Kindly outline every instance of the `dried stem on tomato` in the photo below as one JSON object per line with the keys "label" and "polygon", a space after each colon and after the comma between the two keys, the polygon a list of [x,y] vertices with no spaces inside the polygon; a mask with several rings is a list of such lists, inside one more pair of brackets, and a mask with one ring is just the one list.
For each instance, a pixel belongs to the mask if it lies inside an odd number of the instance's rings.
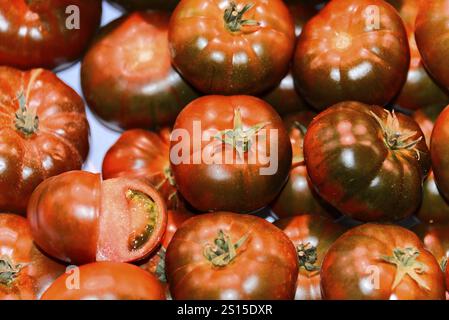
{"label": "dried stem on tomato", "polygon": [[248,239],[248,235],[247,234],[243,236],[235,243],[232,242],[229,235],[228,235],[221,230],[219,230],[217,237],[214,241],[214,244],[206,244],[204,248],[204,255],[208,261],[210,261],[214,266],[221,267],[226,266],[236,258],[238,254],[237,251]]}
{"label": "dried stem on tomato", "polygon": [[228,8],[225,9],[224,16],[225,27],[232,32],[236,32],[241,31],[243,26],[258,26],[259,22],[255,20],[247,19],[243,19],[243,15],[247,12],[254,6],[253,4],[239,5],[234,2],[231,2]]}
{"label": "dried stem on tomato", "polygon": [[18,275],[23,266],[20,264],[14,264],[12,260],[8,257],[7,256],[4,256],[0,257],[0,284],[8,286],[11,284]]}
{"label": "dried stem on tomato", "polygon": [[299,264],[299,268],[303,268],[307,271],[311,272],[316,271],[320,269],[320,267],[315,265],[317,261],[317,248],[314,246],[309,243],[311,242],[307,242],[305,243],[301,243],[296,247]]}

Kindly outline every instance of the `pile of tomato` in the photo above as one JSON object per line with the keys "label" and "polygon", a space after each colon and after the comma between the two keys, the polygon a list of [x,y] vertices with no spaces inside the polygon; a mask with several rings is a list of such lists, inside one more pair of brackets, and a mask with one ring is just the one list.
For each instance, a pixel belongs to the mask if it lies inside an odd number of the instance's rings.
{"label": "pile of tomato", "polygon": [[[341,299],[446,299],[449,282],[449,106],[449,0],[342,0],[320,1],[292,0],[153,0],[113,1],[125,14],[100,28],[103,1],[63,0],[33,1],[13,0],[0,3],[0,230],[0,299],[271,299],[294,300]],[[89,152],[89,127],[85,104],[105,126],[122,134],[104,156],[101,174],[81,170]],[[82,98],[53,73],[80,59]]]}

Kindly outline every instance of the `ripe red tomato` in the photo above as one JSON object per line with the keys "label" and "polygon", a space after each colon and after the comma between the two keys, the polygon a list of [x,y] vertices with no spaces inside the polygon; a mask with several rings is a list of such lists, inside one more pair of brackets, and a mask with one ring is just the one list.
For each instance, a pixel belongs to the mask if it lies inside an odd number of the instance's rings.
{"label": "ripe red tomato", "polygon": [[235,300],[293,299],[295,294],[298,266],[295,248],[292,243],[283,232],[265,220],[259,217],[223,212],[218,212],[194,217],[185,222],[175,234],[167,249],[166,258],[166,271],[171,294],[174,299],[194,299],[216,300],[220,299]]}
{"label": "ripe red tomato", "polygon": [[71,272],[61,276],[45,291],[41,300],[146,300],[166,300],[164,288],[154,276],[136,266],[124,263],[110,262],[97,262],[77,267]]}
{"label": "ripe red tomato", "polygon": [[303,138],[308,126],[316,114],[309,111],[304,111],[288,115],[283,120],[289,134],[293,152],[293,158],[289,179],[279,195],[271,205],[272,210],[279,218],[306,214],[329,215],[321,205],[318,197],[313,189],[313,185],[310,181],[304,161],[303,148]]}
{"label": "ripe red tomato", "polygon": [[330,2],[313,18],[306,24],[299,38],[294,58],[293,73],[297,88],[302,96],[315,108],[322,110],[338,102],[352,100],[371,104],[384,105],[394,98],[402,87],[406,79],[410,56],[406,31],[401,19],[394,8],[386,2],[379,0],[339,0]]}
{"label": "ripe red tomato", "polygon": [[413,231],[417,234],[424,244],[425,248],[432,253],[441,267],[444,273],[449,256],[449,225],[433,225],[421,224],[413,228]]}
{"label": "ripe red tomato", "polygon": [[236,212],[247,212],[262,208],[272,201],[279,192],[287,180],[292,159],[291,143],[281,119],[274,109],[262,100],[249,96],[205,96],[194,101],[184,108],[177,118],[172,135],[170,154],[171,165],[179,193],[195,208],[202,211],[215,211],[226,210]]}
{"label": "ripe red tomato", "polygon": [[447,62],[447,57],[449,53],[448,47],[446,39],[449,33],[449,0],[440,0],[436,1],[423,1],[416,19],[415,35],[418,48],[422,56],[425,65],[427,69],[433,77],[436,82],[447,89],[449,88],[449,66]]}
{"label": "ripe red tomato", "polygon": [[50,69],[70,63],[79,58],[82,54],[100,25],[101,13],[101,1],[95,0],[52,0],[40,1],[11,0],[7,1],[1,1],[0,8],[1,25],[0,30],[0,65],[7,65],[23,69],[27,69],[40,67]]}
{"label": "ripe red tomato", "polygon": [[395,102],[398,106],[406,109],[415,110],[423,107],[436,105],[445,106],[449,103],[449,97],[431,78],[425,69],[424,65],[415,40],[415,22],[421,3],[427,1],[419,0],[388,0],[398,11],[404,22],[407,31],[409,42],[411,57],[410,65],[406,82],[400,94]]}
{"label": "ripe red tomato", "polygon": [[[432,170],[424,182],[423,189],[423,198],[421,206],[416,215],[422,222],[429,224],[449,223],[449,205],[441,195],[437,187],[433,172]],[[427,145],[430,146],[430,141],[435,121],[443,108],[438,105],[434,105],[419,110],[414,113],[413,117],[420,126],[425,136]]]}
{"label": "ripe red tomato", "polygon": [[[285,115],[289,113],[296,112],[300,110],[305,110],[308,108],[306,103],[302,97],[298,93],[295,88],[291,69],[286,76],[281,81],[278,86],[263,96],[262,98],[275,108],[281,115]],[[288,4],[288,8],[294,20],[295,26],[295,34],[298,38],[304,25],[311,17],[317,13],[317,11],[312,5],[299,2]]]}
{"label": "ripe red tomato", "polygon": [[304,154],[308,173],[319,195],[343,214],[362,221],[395,221],[408,217],[418,209],[422,198],[422,184],[430,168],[430,155],[422,131],[413,119],[405,115],[392,113],[378,106],[371,106],[356,102],[344,102],[335,105],[318,115],[309,126],[304,141]]}
{"label": "ripe red tomato", "polygon": [[110,1],[118,4],[126,9],[131,11],[136,10],[146,10],[150,9],[163,10],[170,10],[174,9],[180,0],[110,0]]}
{"label": "ripe red tomato", "polygon": [[449,201],[449,143],[448,145],[449,137],[449,106],[447,106],[438,117],[435,123],[434,129],[432,133],[430,149],[431,151],[432,167],[439,190],[444,197]]}
{"label": "ripe red tomato", "polygon": [[435,258],[424,248],[423,244],[413,232],[399,226],[374,224],[365,224],[358,227],[351,229],[344,234],[331,246],[324,259],[321,270],[321,286],[324,299],[347,299],[410,300],[445,299],[445,293],[444,276]]}
{"label": "ripe red tomato", "polygon": [[34,245],[28,221],[24,218],[16,215],[0,213],[0,300],[32,300],[39,299],[45,289],[61,274],[65,271],[65,266],[54,261],[43,254]]}
{"label": "ripe red tomato", "polygon": [[3,147],[0,150],[0,211],[24,214],[31,193],[40,182],[47,178],[69,170],[80,169],[88,153],[89,145],[88,137],[89,133],[89,126],[86,118],[84,104],[81,98],[75,92],[56,77],[52,72],[41,69],[36,69],[26,72],[7,67],[0,67],[0,114],[0,143]]}
{"label": "ripe red tomato", "polygon": [[199,90],[209,94],[258,94],[277,85],[288,71],[290,60],[293,53],[295,42],[294,24],[291,15],[282,0],[255,0],[236,2],[228,0],[223,1],[219,0],[184,0],[179,3],[170,19],[169,38],[173,63],[183,76]]}
{"label": "ripe red tomato", "polygon": [[46,180],[38,186],[32,194],[28,208],[28,217],[35,242],[48,254],[63,261],[77,264],[98,261],[113,261],[124,262],[137,260],[147,256],[159,245],[166,227],[167,215],[164,201],[157,191],[151,186],[140,180],[124,178],[119,178],[101,181],[100,175],[82,171],[72,171]]}
{"label": "ripe red tomato", "polygon": [[326,253],[331,245],[346,229],[326,218],[314,215],[303,215],[290,218],[281,219],[274,224],[285,232],[296,247],[299,264],[298,278],[296,288],[295,300],[321,300],[320,277],[320,271],[322,262]]}
{"label": "ripe red tomato", "polygon": [[179,111],[188,103],[197,97],[196,93],[179,75],[171,66],[167,35],[168,33],[169,14],[161,12],[136,12],[112,22],[103,28],[84,58],[82,63],[81,74],[83,93],[90,107],[103,122],[109,127],[116,130],[140,127],[148,129],[161,127],[173,124]]}

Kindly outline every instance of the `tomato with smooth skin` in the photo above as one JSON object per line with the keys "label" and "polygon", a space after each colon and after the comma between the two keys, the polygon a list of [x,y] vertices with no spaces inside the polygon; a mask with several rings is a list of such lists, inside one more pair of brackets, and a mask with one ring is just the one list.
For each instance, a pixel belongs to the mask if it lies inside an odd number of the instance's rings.
{"label": "tomato with smooth skin", "polygon": [[155,10],[173,10],[179,2],[181,0],[112,0],[110,1],[119,5],[127,10],[131,11],[138,10],[146,10],[150,9]]}
{"label": "tomato with smooth skin", "polygon": [[347,299],[352,300],[368,299],[381,300],[445,300],[445,293],[444,276],[438,263],[431,253],[426,250],[423,244],[414,233],[400,226],[375,224],[369,223],[351,229],[338,238],[330,248],[325,256],[321,270],[321,286],[324,299],[337,300]]}
{"label": "tomato with smooth skin", "polygon": [[449,137],[449,106],[447,106],[438,117],[435,123],[431,138],[430,150],[431,150],[432,167],[434,174],[436,183],[439,189],[440,193],[444,196],[447,201],[449,201],[449,143],[448,145]]}
{"label": "tomato with smooth skin", "polygon": [[304,215],[282,219],[275,222],[275,225],[282,230],[288,236],[295,246],[297,253],[299,263],[298,278],[296,288],[295,300],[321,300],[320,277],[320,270],[322,262],[327,251],[331,245],[345,230],[345,228],[324,217],[313,215]]}
{"label": "tomato with smooth skin", "polygon": [[[330,2],[314,17],[306,24],[298,40],[293,65],[293,74],[297,88],[301,96],[316,109],[323,110],[338,102],[353,100],[382,106],[388,103],[398,94],[406,80],[408,68],[410,63],[410,55],[406,31],[401,19],[395,9],[387,3],[381,0],[338,0]],[[380,26],[375,26],[378,21]]]}
{"label": "tomato with smooth skin", "polygon": [[411,56],[410,65],[406,82],[401,92],[395,102],[400,107],[405,109],[414,110],[432,105],[445,106],[449,103],[449,97],[431,78],[425,68],[415,40],[415,22],[421,3],[426,1],[418,0],[389,0],[389,2],[397,9],[405,24],[408,36]]}
{"label": "tomato with smooth skin", "polygon": [[317,116],[309,126],[304,141],[304,155],[308,173],[318,194],[344,215],[360,221],[397,221],[412,215],[419,207],[422,197],[422,185],[430,169],[430,154],[420,127],[413,119],[405,115],[388,111],[378,106],[371,106],[356,102],[342,102],[331,107]]}
{"label": "tomato with smooth skin", "polygon": [[[152,275],[136,266],[124,263],[114,262],[96,262],[78,267],[59,277],[43,294],[42,300],[166,300],[165,290],[162,284]],[[68,285],[73,284],[72,288]]]}
{"label": "tomato with smooth skin", "polygon": [[283,120],[289,134],[293,152],[292,165],[288,181],[276,199],[271,205],[272,211],[280,218],[306,214],[312,214],[328,216],[327,211],[323,208],[310,180],[304,161],[303,150],[303,143],[304,135],[315,114],[310,111],[305,111],[287,115]]}
{"label": "tomato with smooth skin", "polygon": [[294,298],[298,271],[298,264],[295,247],[284,233],[264,219],[254,216],[223,212],[217,212],[193,217],[187,221],[178,229],[168,247],[166,255],[166,271],[172,297],[176,300],[217,300],[221,299],[234,300],[285,300]]}
{"label": "tomato with smooth skin", "polygon": [[170,21],[169,38],[172,59],[173,63],[180,73],[195,87],[203,93],[231,95],[242,94],[259,94],[277,85],[287,73],[294,48],[295,42],[294,22],[285,4],[280,0],[241,0],[237,1],[227,0],[182,0],[173,13]]}
{"label": "tomato with smooth skin", "polygon": [[3,146],[0,151],[0,211],[25,214],[27,204],[30,196],[35,187],[46,178],[71,170],[80,169],[87,156],[89,148],[89,127],[86,117],[84,104],[80,96],[73,90],[57,78],[52,72],[41,69],[35,69],[25,72],[10,67],[0,67],[0,144]]}
{"label": "tomato with smooth skin", "polygon": [[292,150],[290,141],[281,118],[272,107],[260,99],[249,96],[205,96],[194,101],[183,109],[176,120],[172,134],[170,152],[170,160],[178,191],[193,207],[201,211],[217,211],[250,212],[264,207],[276,197],[287,180],[292,160]]}
{"label": "tomato with smooth skin", "polygon": [[[298,93],[295,88],[292,72],[290,70],[286,76],[281,81],[278,86],[261,97],[275,108],[281,115],[287,115],[288,113],[297,112],[301,110],[307,110],[308,106],[302,97]],[[297,38],[300,34],[303,27],[310,18],[318,12],[311,4],[297,3],[288,4],[288,8],[294,20],[295,26],[295,34]]]}
{"label": "tomato with smooth skin", "polygon": [[56,67],[63,67],[81,57],[97,30],[100,24],[102,9],[101,1],[95,0],[51,0],[41,1],[19,0],[9,0],[0,2],[0,13],[2,24],[0,31],[0,65],[6,65],[23,69],[40,68],[52,69]]}
{"label": "tomato with smooth skin", "polygon": [[45,289],[60,275],[65,271],[65,266],[47,257],[34,245],[29,224],[25,218],[17,215],[2,213],[0,215],[0,300],[34,300],[39,299]]}
{"label": "tomato with smooth skin", "polygon": [[[432,170],[424,182],[423,189],[423,200],[420,208],[416,215],[421,222],[428,224],[434,224],[449,223],[449,203],[444,200],[437,187],[433,171]],[[431,136],[436,119],[444,108],[438,105],[434,105],[417,110],[413,115],[414,120],[419,124],[424,134],[427,145],[430,147]]]}
{"label": "tomato with smooth skin", "polygon": [[449,53],[449,42],[446,40],[449,34],[449,0],[439,0],[437,1],[423,1],[416,19],[415,34],[416,42],[424,63],[427,69],[430,73],[435,81],[447,90],[449,87],[449,66],[447,62],[447,57]]}
{"label": "tomato with smooth skin", "polygon": [[412,229],[418,236],[422,241],[426,249],[431,252],[434,256],[444,272],[449,256],[449,225],[435,225],[421,224],[416,226]]}
{"label": "tomato with smooth skin", "polygon": [[172,125],[181,109],[187,104],[198,96],[194,91],[171,66],[168,42],[168,34],[169,14],[164,12],[135,12],[118,19],[103,27],[91,46],[83,60],[81,68],[81,82],[84,95],[89,106],[105,125],[115,130],[137,128],[152,129]]}
{"label": "tomato with smooth skin", "polygon": [[48,179],[41,183],[32,194],[28,208],[28,217],[34,239],[38,246],[51,256],[66,262],[79,264],[97,261],[108,261],[125,262],[138,260],[146,257],[159,245],[166,227],[167,215],[164,201],[155,188],[140,180],[125,178],[118,178],[101,181],[100,175],[82,171],[72,171]]}

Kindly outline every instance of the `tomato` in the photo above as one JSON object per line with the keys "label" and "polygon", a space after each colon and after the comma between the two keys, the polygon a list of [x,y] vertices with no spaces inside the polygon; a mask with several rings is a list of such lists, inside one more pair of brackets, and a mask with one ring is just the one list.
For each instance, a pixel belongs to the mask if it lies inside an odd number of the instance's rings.
{"label": "tomato", "polygon": [[65,271],[65,266],[54,261],[43,254],[34,246],[29,224],[26,219],[18,215],[0,213],[0,300],[32,300],[39,299],[43,291],[61,274]]}
{"label": "tomato", "polygon": [[342,102],[331,107],[314,118],[307,131],[304,141],[304,152],[307,169],[312,182],[320,196],[343,214],[360,221],[395,221],[408,217],[418,209],[422,198],[422,184],[430,168],[430,155],[422,132],[417,123],[411,118],[399,113],[390,112],[378,106],[371,106],[356,102]]}
{"label": "tomato", "polygon": [[164,10],[173,10],[179,2],[181,0],[123,0],[111,0],[111,2],[116,3],[130,11],[135,10],[145,10],[149,9]]}
{"label": "tomato", "polygon": [[175,234],[167,249],[166,258],[166,271],[171,294],[174,299],[197,299],[212,300],[225,299],[240,300],[293,299],[295,295],[296,282],[298,271],[298,264],[295,248],[292,243],[282,231],[263,219],[255,216],[237,214],[225,212],[217,212],[194,217],[185,222]]}
{"label": "tomato", "polygon": [[[430,224],[449,223],[449,205],[443,198],[438,190],[434,176],[433,171],[431,171],[428,177],[424,182],[423,190],[424,192],[421,207],[416,215],[422,222]],[[430,140],[435,121],[443,108],[438,105],[434,105],[419,110],[414,113],[413,117],[420,126],[425,136],[427,145],[430,146]]]}
{"label": "tomato", "polygon": [[435,81],[442,86],[447,89],[449,88],[449,67],[447,63],[447,57],[449,53],[449,48],[447,40],[449,32],[449,0],[440,0],[438,1],[423,1],[416,19],[415,35],[418,48],[422,56],[423,62]]}
{"label": "tomato", "polygon": [[365,224],[349,230],[345,233],[331,246],[324,259],[321,270],[321,285],[323,297],[327,299],[343,299],[412,300],[445,299],[444,276],[435,258],[424,248],[423,244],[413,232],[399,226],[374,224]]}
{"label": "tomato", "polygon": [[294,22],[287,8],[281,0],[241,0],[237,2],[229,0],[184,0],[179,3],[171,18],[169,32],[169,39],[173,63],[180,73],[197,89],[208,94],[259,94],[277,85],[286,74],[288,70],[295,43]]}
{"label": "tomato", "polygon": [[441,267],[444,272],[449,256],[449,225],[431,225],[421,224],[414,227],[413,231],[417,234],[424,244],[425,248],[432,253],[437,260]]}
{"label": "tomato", "polygon": [[140,180],[124,178],[118,178],[101,181],[100,175],[82,171],[72,171],[48,179],[41,183],[32,194],[28,208],[28,217],[35,242],[48,254],[63,261],[79,264],[96,261],[111,261],[124,262],[137,260],[149,255],[159,245],[166,226],[167,216],[164,201],[157,191],[151,186]]}
{"label": "tomato", "polygon": [[57,67],[62,67],[72,62],[81,56],[100,25],[101,13],[101,1],[66,0],[29,1],[23,0],[1,1],[0,8],[1,23],[0,34],[0,65],[7,65],[23,69],[27,69],[40,67],[50,69]]}
{"label": "tomato", "polygon": [[[275,108],[281,115],[285,115],[289,113],[296,112],[300,110],[307,110],[307,105],[302,97],[298,93],[295,88],[292,72],[290,70],[287,75],[282,79],[278,86],[263,96],[262,98]],[[294,3],[288,4],[288,8],[294,19],[296,36],[299,36],[305,23],[317,12],[311,4]]]}
{"label": "tomato", "polygon": [[441,194],[449,201],[449,146],[447,142],[449,141],[449,106],[447,106],[438,117],[435,123],[434,129],[432,133],[430,146],[433,172],[435,176],[435,180]]}
{"label": "tomato", "polygon": [[409,42],[411,57],[410,65],[406,82],[400,94],[395,102],[400,107],[405,109],[416,110],[423,107],[435,105],[442,106],[449,104],[449,97],[431,78],[425,69],[424,65],[415,40],[415,22],[421,3],[426,1],[420,0],[388,0],[399,12],[406,26]]}
{"label": "tomato", "polygon": [[313,186],[310,181],[304,161],[303,150],[303,138],[307,127],[310,123],[315,115],[312,111],[304,111],[288,115],[284,118],[284,122],[289,134],[292,146],[293,154],[292,168],[290,172],[289,180],[271,206],[272,211],[279,217],[286,217],[305,214],[329,215],[322,206],[318,197],[313,189]]}
{"label": "tomato", "polygon": [[0,211],[24,214],[31,193],[40,182],[47,178],[69,170],[80,169],[87,156],[89,148],[89,127],[85,113],[84,103],[77,93],[62,82],[52,72],[39,69],[24,72],[8,67],[0,67],[0,126],[1,130],[0,137],[0,168]]}
{"label": "tomato", "polygon": [[112,262],[97,262],[81,266],[59,277],[45,292],[42,297],[42,300],[165,300],[165,292],[163,287],[154,276],[136,266],[124,263]]}
{"label": "tomato", "polygon": [[281,119],[274,109],[262,100],[249,96],[205,96],[194,101],[183,109],[176,120],[172,134],[170,161],[178,190],[191,205],[201,211],[216,211],[225,210],[237,212],[247,212],[259,209],[270,203],[279,192],[287,180],[292,159],[291,143]]}
{"label": "tomato", "polygon": [[[402,87],[406,79],[410,56],[406,31],[401,19],[392,6],[382,0],[340,0],[330,2],[313,18],[306,24],[299,38],[294,58],[293,74],[297,88],[302,96],[316,109],[322,110],[336,103],[351,100],[358,101],[370,104],[384,105],[393,99]],[[380,26],[375,26],[378,21]]]}
{"label": "tomato", "polygon": [[169,14],[161,12],[136,12],[112,22],[103,28],[84,58],[82,63],[81,72],[82,89],[89,106],[105,125],[116,130],[134,128],[156,128],[173,124],[179,111],[189,102],[198,96],[193,90],[179,75],[171,66],[167,34],[169,19]]}
{"label": "tomato", "polygon": [[333,242],[343,233],[345,229],[339,225],[326,218],[314,215],[303,215],[290,218],[287,218],[276,221],[275,225],[285,232],[296,247],[299,264],[299,268],[295,300],[321,300],[320,279],[320,270],[322,262],[327,251]]}

